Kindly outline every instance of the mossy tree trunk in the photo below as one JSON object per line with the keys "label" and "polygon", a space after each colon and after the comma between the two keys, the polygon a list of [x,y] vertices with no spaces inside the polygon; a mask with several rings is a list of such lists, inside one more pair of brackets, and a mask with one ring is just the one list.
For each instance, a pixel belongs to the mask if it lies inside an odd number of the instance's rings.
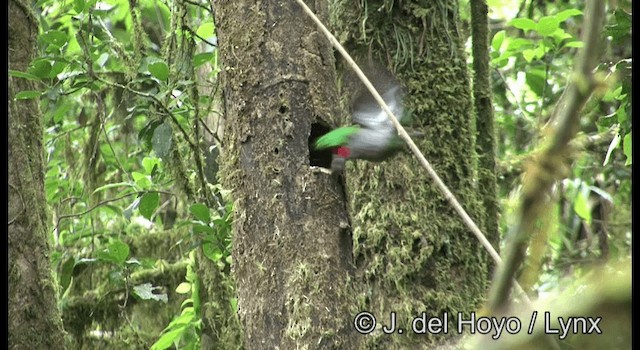
{"label": "mossy tree trunk", "polygon": [[[49,233],[44,186],[44,156],[41,117],[37,100],[15,100],[15,95],[22,91],[37,90],[36,84],[25,79],[10,77],[8,82],[9,88],[9,170],[8,175],[9,211],[8,239],[9,249],[9,263],[8,267],[9,285],[8,303],[9,309],[9,335],[8,340],[10,349],[65,349],[65,344],[60,313],[57,307],[57,298],[53,280],[49,258]],[[9,4],[9,70],[26,71],[32,59],[36,56],[38,25],[29,3],[11,0]]]}
{"label": "mossy tree trunk", "polygon": [[[379,330],[367,337],[364,348],[379,349],[419,349],[449,341],[457,334],[456,322],[459,311],[467,317],[480,305],[486,292],[489,261],[484,250],[412,155],[405,154],[383,163],[355,162],[347,167],[347,189],[354,230],[354,250],[358,284],[361,289],[359,309],[369,310],[389,326],[390,312],[396,312],[397,326],[405,329],[403,334],[388,335]],[[392,2],[382,1],[353,2],[336,0],[332,8],[333,28],[348,50],[361,57],[367,56],[394,69],[409,91],[406,103],[414,112],[414,126],[425,135],[415,141],[441,177],[479,226],[483,227],[487,215],[495,215],[484,210],[474,179],[477,173],[472,112],[472,101],[464,45],[458,25],[458,4],[457,0]],[[422,312],[442,318],[447,313],[449,324],[449,334],[411,334],[411,321]]]}
{"label": "mossy tree trunk", "polygon": [[[221,158],[222,181],[225,188],[231,189],[235,200],[234,225],[233,268],[237,289],[239,314],[245,336],[246,349],[352,349],[355,345],[347,304],[352,298],[350,281],[353,272],[351,235],[342,190],[333,178],[310,167],[308,143],[312,125],[318,118],[325,120],[337,112],[334,59],[328,42],[305,16],[298,4],[292,1],[268,1],[229,0],[214,2],[216,29],[218,34],[225,106],[225,133]],[[326,1],[316,1],[315,11],[327,19]]]}

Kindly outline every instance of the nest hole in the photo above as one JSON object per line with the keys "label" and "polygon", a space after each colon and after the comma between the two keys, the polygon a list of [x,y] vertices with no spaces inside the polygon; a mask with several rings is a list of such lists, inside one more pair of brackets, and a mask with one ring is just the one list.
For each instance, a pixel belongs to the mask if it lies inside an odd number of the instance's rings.
{"label": "nest hole", "polygon": [[311,125],[311,131],[308,139],[309,155],[309,161],[311,166],[316,166],[325,168],[329,169],[331,166],[332,154],[330,149],[318,150],[315,149],[314,144],[317,139],[331,131],[330,127],[324,123],[316,122]]}

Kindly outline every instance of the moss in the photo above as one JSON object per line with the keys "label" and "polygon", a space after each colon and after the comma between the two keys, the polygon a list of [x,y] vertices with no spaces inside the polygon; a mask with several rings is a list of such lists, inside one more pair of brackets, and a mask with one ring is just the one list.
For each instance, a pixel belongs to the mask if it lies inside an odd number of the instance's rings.
{"label": "moss", "polygon": [[285,307],[290,315],[288,319],[288,324],[285,333],[293,339],[298,339],[303,338],[310,330],[311,326],[311,319],[314,309],[310,306],[308,298],[305,294],[313,294],[317,293],[317,285],[314,286],[312,281],[309,277],[310,273],[308,266],[304,263],[299,263],[290,274],[286,289],[289,291],[286,298]]}
{"label": "moss", "polygon": [[[358,161],[347,166],[347,187],[354,231],[354,255],[357,267],[358,309],[370,311],[377,315],[387,315],[393,311],[398,312],[398,324],[407,324],[421,312],[438,313],[447,312],[452,326],[457,312],[472,312],[481,302],[487,282],[488,257],[447,201],[412,157],[408,155],[402,155],[379,164]],[[362,56],[370,55],[394,68],[410,92],[407,101],[408,108],[415,111],[414,126],[426,135],[422,139],[414,140],[439,175],[454,193],[463,206],[482,228],[482,208],[473,180],[476,173],[474,155],[469,154],[474,147],[471,113],[471,97],[463,45],[457,32],[456,1],[436,1],[406,1],[401,4],[381,1],[360,1],[355,8],[351,2],[333,1],[333,26],[350,51]],[[375,332],[366,341],[365,348],[420,348],[446,341],[447,335],[391,336]],[[351,26],[353,22],[361,24],[359,32],[354,32]]]}

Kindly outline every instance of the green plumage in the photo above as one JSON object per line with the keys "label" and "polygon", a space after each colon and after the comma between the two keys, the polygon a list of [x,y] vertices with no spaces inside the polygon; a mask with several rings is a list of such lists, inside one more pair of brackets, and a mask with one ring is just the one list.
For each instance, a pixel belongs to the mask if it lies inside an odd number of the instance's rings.
{"label": "green plumage", "polygon": [[360,126],[350,126],[338,128],[324,135],[315,141],[315,148],[319,150],[329,148],[333,148],[337,147],[342,146],[348,143],[351,136],[352,135],[360,130]]}

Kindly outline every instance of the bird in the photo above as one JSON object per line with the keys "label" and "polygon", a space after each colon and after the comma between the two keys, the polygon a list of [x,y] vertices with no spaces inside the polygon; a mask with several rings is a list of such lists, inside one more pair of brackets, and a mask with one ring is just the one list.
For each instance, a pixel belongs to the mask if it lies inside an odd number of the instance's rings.
{"label": "bird", "polygon": [[[320,137],[315,141],[314,145],[316,150],[331,149],[332,153],[331,173],[341,173],[344,169],[347,160],[360,159],[377,162],[390,158],[403,148],[404,142],[399,136],[393,124],[386,113],[373,97],[371,93],[365,89],[358,94],[353,103],[352,122],[354,124],[337,128]],[[377,80],[373,83],[392,113],[398,118],[401,125],[406,126],[411,122],[411,114],[403,106],[406,91],[390,72],[386,71],[377,75]]]}

